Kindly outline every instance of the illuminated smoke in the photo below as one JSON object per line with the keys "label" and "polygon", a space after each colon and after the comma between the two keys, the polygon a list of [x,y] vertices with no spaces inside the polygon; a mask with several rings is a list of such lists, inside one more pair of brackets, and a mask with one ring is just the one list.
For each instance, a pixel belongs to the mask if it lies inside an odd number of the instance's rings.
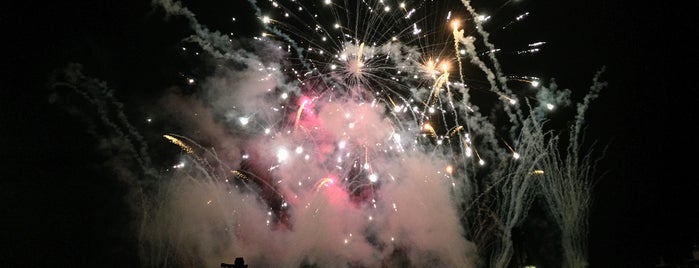
{"label": "illuminated smoke", "polygon": [[[252,267],[298,267],[304,265],[323,267],[475,267],[484,256],[491,255],[490,264],[505,268],[513,256],[511,230],[523,221],[541,184],[537,179],[561,172],[555,163],[565,162],[552,145],[559,137],[543,127],[552,108],[570,106],[570,91],[540,85],[536,93],[515,93],[509,82],[539,83],[538,78],[506,75],[496,57],[497,50],[484,27],[488,20],[464,0],[453,8],[465,17],[456,20],[444,6],[423,2],[413,6],[370,0],[346,8],[331,1],[304,6],[305,1],[250,2],[264,29],[247,50],[233,45],[229,37],[199,24],[194,13],[177,1],[157,0],[153,3],[169,16],[184,16],[194,34],[182,41],[194,43],[211,56],[217,67],[213,74],[186,81],[199,87],[197,97],[174,94],[163,96],[157,104],[165,113],[175,117],[182,133],[166,130],[156,142],[169,142],[181,149],[181,161],[158,173],[142,137],[126,118],[107,86],[84,75],[74,66],[57,86],[67,86],[96,106],[115,143],[111,146],[123,148],[140,169],[132,170],[121,162],[115,164],[133,187],[142,259],[144,266],[213,267],[234,256],[243,256]],[[598,81],[579,107],[571,140],[576,155],[584,112],[603,86]],[[582,215],[572,219],[560,216],[561,226],[570,229],[587,219]],[[488,104],[472,103],[475,91],[488,96]],[[551,186],[553,192],[564,192],[563,186]],[[563,201],[547,199],[553,208]],[[585,193],[583,172],[581,190],[573,193]],[[489,209],[487,217],[477,212]],[[317,19],[317,14],[333,14]],[[564,245],[574,251],[577,245]],[[543,191],[548,198],[555,193]]]}

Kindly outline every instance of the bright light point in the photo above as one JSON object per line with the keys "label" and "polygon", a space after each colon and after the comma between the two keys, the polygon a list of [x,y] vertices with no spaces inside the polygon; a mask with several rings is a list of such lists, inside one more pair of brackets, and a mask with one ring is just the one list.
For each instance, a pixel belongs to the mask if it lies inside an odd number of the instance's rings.
{"label": "bright light point", "polygon": [[544,171],[542,170],[535,170],[534,169],[533,174],[538,175],[543,175],[544,173]]}
{"label": "bright light point", "polygon": [[244,154],[243,156],[242,154],[242,159],[248,159],[249,157],[249,155],[248,154]]}
{"label": "bright light point", "polygon": [[513,153],[513,158],[515,159],[519,159],[520,157],[520,155],[516,152]]}
{"label": "bright light point", "polygon": [[280,148],[277,153],[278,162],[282,162],[288,159],[289,154],[287,150],[283,148]]}
{"label": "bright light point", "polygon": [[401,136],[400,135],[396,133],[396,134],[393,135],[393,139],[394,139],[396,143],[400,143],[401,139]]}
{"label": "bright light point", "polygon": [[553,110],[555,107],[553,104],[549,103],[547,103],[546,106],[548,110]]}
{"label": "bright light point", "polygon": [[364,169],[366,170],[370,169],[370,167],[369,163],[365,163],[364,165]]}
{"label": "bright light point", "polygon": [[334,70],[338,67],[334,64],[333,64],[330,66],[331,70]]}
{"label": "bright light point", "polygon": [[402,1],[399,5],[401,9],[402,7],[404,9],[406,6],[407,5],[403,2]]}
{"label": "bright light point", "polygon": [[370,176],[368,177],[371,182],[373,183],[377,181],[378,179],[378,178],[377,174],[370,174],[372,175],[368,175]]}
{"label": "bright light point", "polygon": [[485,161],[481,159],[480,159],[478,163],[480,163],[478,164],[482,166],[485,165]]}
{"label": "bright light point", "polygon": [[262,21],[265,25],[266,24],[270,23],[271,19],[267,16],[263,16]]}
{"label": "bright light point", "polygon": [[189,78],[188,81],[189,84],[194,84],[195,80],[193,78]]}
{"label": "bright light point", "polygon": [[447,173],[451,175],[453,173],[454,169],[452,165],[447,165],[446,170]]}
{"label": "bright light point", "polygon": [[245,117],[240,117],[239,120],[241,124],[242,125],[244,126],[248,124],[249,122],[249,118]]}
{"label": "bright light point", "polygon": [[434,113],[435,111],[436,110],[432,107],[431,106],[428,110],[429,113]]}
{"label": "bright light point", "polygon": [[459,53],[462,55],[465,55],[466,54],[466,50],[465,49],[461,49]]}
{"label": "bright light point", "polygon": [[264,130],[265,135],[266,134],[268,134],[272,131],[268,128]]}
{"label": "bright light point", "polygon": [[342,140],[344,141],[340,141],[338,144],[338,146],[340,149],[344,149],[346,145],[346,141]]}
{"label": "bright light point", "polygon": [[310,158],[310,157],[307,153],[304,157],[304,160],[309,160]]}
{"label": "bright light point", "polygon": [[509,103],[512,105],[514,105],[518,102],[514,99],[509,99]]}
{"label": "bright light point", "polygon": [[533,80],[535,81],[531,81],[531,86],[534,87],[538,87],[540,84],[541,83],[537,80]]}
{"label": "bright light point", "polygon": [[455,19],[456,20],[453,20],[451,24],[452,24],[452,28],[455,30],[457,30],[459,26],[459,22]]}
{"label": "bright light point", "polygon": [[295,151],[297,154],[301,154],[303,151],[303,147],[299,146],[295,149]]}
{"label": "bright light point", "polygon": [[323,2],[327,5],[331,4],[332,3],[331,0],[326,0]]}
{"label": "bright light point", "polygon": [[151,124],[152,120],[151,118],[147,118],[146,120],[149,124],[150,122]]}
{"label": "bright light point", "polygon": [[340,24],[339,23],[335,23],[337,24],[334,24],[334,28],[337,28],[335,29],[340,28]]}
{"label": "bright light point", "polygon": [[388,6],[387,5],[384,9],[385,12],[389,12],[390,11],[390,7]]}
{"label": "bright light point", "polygon": [[286,93],[282,93],[281,96],[282,99],[287,99],[288,97],[288,93],[284,92]]}
{"label": "bright light point", "polygon": [[431,74],[434,72],[435,64],[435,62],[434,61],[430,59],[427,63],[424,64],[424,68],[426,73]]}
{"label": "bright light point", "polygon": [[413,24],[413,32],[412,30],[413,35],[418,35],[421,31],[422,30],[418,28],[416,24]]}

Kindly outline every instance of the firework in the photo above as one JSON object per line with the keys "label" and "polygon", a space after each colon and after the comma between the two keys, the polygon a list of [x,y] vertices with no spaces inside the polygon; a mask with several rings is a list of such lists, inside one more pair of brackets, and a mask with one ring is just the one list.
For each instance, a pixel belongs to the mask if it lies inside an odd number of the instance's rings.
{"label": "firework", "polygon": [[[201,97],[167,96],[170,112],[182,114],[183,134],[165,130],[164,138],[182,150],[181,162],[161,172],[148,161],[137,161],[144,171],[141,208],[140,231],[145,266],[212,266],[238,255],[255,267],[402,267],[406,266],[473,267],[479,260],[478,252],[492,252],[494,265],[505,266],[511,258],[510,230],[524,218],[533,197],[536,176],[547,174],[552,167],[541,164],[551,137],[542,126],[548,111],[568,103],[569,91],[541,86],[536,94],[528,93],[539,79],[524,75],[506,75],[497,58],[499,51],[490,41],[486,27],[490,16],[478,13],[469,1],[446,4],[430,1],[400,2],[376,0],[337,3],[333,1],[249,1],[255,12],[263,31],[251,41],[254,52],[235,47],[228,36],[211,31],[197,21],[194,14],[178,2],[154,1],[169,14],[186,17],[194,33],[182,42],[195,45],[218,64],[214,73],[201,77],[185,76],[187,84],[196,85]],[[139,133],[124,119],[122,125],[110,124],[123,140]],[[87,92],[82,95],[100,107],[106,94]],[[511,203],[507,206],[492,207],[492,198],[504,192],[512,195],[499,201]],[[135,159],[148,159],[147,153],[131,141]],[[85,77],[73,75],[73,88],[95,87],[82,84]],[[491,207],[493,216],[484,218],[473,211]],[[482,225],[494,225],[497,220],[503,225],[494,231],[484,232]],[[525,11],[502,29],[529,14]],[[103,118],[111,122],[106,111]]]}

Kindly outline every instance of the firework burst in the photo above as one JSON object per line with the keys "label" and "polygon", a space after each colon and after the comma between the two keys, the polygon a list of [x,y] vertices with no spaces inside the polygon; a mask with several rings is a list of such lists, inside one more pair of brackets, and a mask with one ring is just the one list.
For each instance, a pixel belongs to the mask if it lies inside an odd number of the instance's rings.
{"label": "firework burst", "polygon": [[[154,2],[168,14],[186,17],[194,33],[182,42],[195,45],[216,63],[216,71],[203,77],[185,76],[189,85],[196,85],[199,98],[175,95],[164,98],[171,112],[185,115],[178,119],[184,133],[161,132],[164,138],[182,150],[181,161],[160,172],[150,161],[140,135],[118,111],[118,125],[110,116],[108,103],[117,103],[105,89],[73,69],[66,84],[104,111],[102,118],[131,151],[144,174],[135,183],[149,186],[140,188],[140,233],[143,261],[146,266],[212,266],[232,256],[242,256],[255,267],[425,267],[472,267],[490,257],[492,265],[504,268],[512,257],[511,231],[525,216],[535,194],[536,178],[554,168],[541,162],[561,160],[545,157],[555,136],[543,128],[547,112],[569,103],[569,92],[553,85],[538,88],[536,95],[528,91],[539,79],[524,75],[506,75],[496,57],[499,51],[490,41],[486,28],[489,16],[477,13],[468,1],[450,3],[427,1],[400,2],[372,0],[336,2],[332,1],[249,1],[264,32],[252,39],[253,52],[234,46],[228,36],[209,30],[182,4],[165,0]],[[525,12],[502,29],[529,15]],[[578,108],[581,115],[586,108],[586,103]],[[595,97],[600,87],[593,87]]]}

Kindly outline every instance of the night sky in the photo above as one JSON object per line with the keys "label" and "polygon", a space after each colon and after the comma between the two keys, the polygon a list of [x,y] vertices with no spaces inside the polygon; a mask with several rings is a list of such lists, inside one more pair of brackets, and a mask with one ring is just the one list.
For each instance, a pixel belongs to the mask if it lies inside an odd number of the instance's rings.
{"label": "night sky", "polygon": [[[152,9],[148,1],[70,1],[17,1],[0,8],[3,63],[0,104],[0,196],[2,221],[0,263],[6,267],[36,267],[50,265],[61,267],[136,267],[138,262],[134,243],[127,225],[130,212],[123,199],[128,187],[113,179],[114,173],[99,163],[107,159],[95,151],[98,142],[85,131],[83,122],[61,106],[49,102],[52,91],[47,85],[52,72],[71,62],[81,62],[88,73],[108,83],[118,98],[135,107],[158,95],[174,81],[182,80],[178,74],[188,63],[178,56],[179,41],[187,35],[186,22],[175,17],[164,21],[162,12]],[[653,267],[661,258],[670,263],[691,258],[692,245],[699,243],[699,180],[696,175],[698,141],[695,129],[699,120],[695,102],[699,99],[696,65],[698,60],[694,38],[699,35],[697,15],[689,14],[699,9],[699,2],[668,3],[659,1],[643,5],[627,1],[551,1],[523,0],[531,12],[529,35],[538,36],[548,44],[538,55],[518,64],[540,69],[544,77],[555,78],[559,86],[585,91],[597,69],[607,66],[602,79],[610,84],[592,104],[588,116],[588,138],[610,146],[598,169],[606,172],[596,185],[589,240],[591,267]],[[255,29],[230,20],[253,21],[253,13],[245,1],[213,1],[187,5],[209,28],[251,34]],[[145,111],[133,108],[134,122]]]}

